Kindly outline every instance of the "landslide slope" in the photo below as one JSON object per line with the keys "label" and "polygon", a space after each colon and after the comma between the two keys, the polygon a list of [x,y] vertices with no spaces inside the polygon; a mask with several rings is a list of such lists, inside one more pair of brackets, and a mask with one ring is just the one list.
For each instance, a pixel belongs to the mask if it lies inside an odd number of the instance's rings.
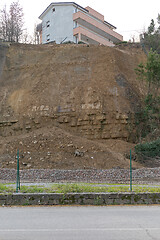
{"label": "landslide slope", "polygon": [[[134,145],[127,142],[131,135],[134,137],[134,121],[134,114],[141,106],[141,100],[146,90],[145,85],[136,79],[134,70],[140,62],[144,62],[146,58],[140,47],[136,45],[116,48],[101,46],[73,45],[35,45],[13,44],[9,46],[1,46],[0,60],[0,167],[16,167],[16,161],[15,156],[18,148],[21,153],[21,167],[26,168],[59,168],[63,169],[90,168],[97,168],[128,167],[129,161],[124,157],[124,153],[129,151]],[[82,156],[75,156],[76,149]],[[135,167],[140,165],[134,163]]]}

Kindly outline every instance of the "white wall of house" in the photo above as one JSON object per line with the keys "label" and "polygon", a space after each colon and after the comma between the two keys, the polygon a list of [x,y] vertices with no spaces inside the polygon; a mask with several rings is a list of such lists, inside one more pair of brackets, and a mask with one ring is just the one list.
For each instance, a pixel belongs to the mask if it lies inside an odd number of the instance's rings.
{"label": "white wall of house", "polygon": [[[48,10],[43,18],[42,23],[42,42],[43,44],[46,43],[53,41],[54,41],[59,44],[60,43],[63,41],[66,42],[67,41],[71,41],[76,43],[76,40],[74,36],[73,35],[74,22],[73,21],[73,14],[76,10],[76,8],[72,5],[66,5],[62,6],[56,6],[50,7],[52,8]],[[55,11],[53,11],[53,8],[55,8]]]}
{"label": "white wall of house", "polygon": [[[107,27],[106,28],[106,23],[98,19],[84,8],[78,5],[71,2],[61,3],[54,3],[50,4],[48,8],[43,12],[39,18],[42,20],[42,44],[43,44],[55,41],[58,44],[70,41],[76,43],[79,41],[83,41],[88,43],[97,44],[102,44],[110,46],[115,44],[111,44],[111,40],[115,41],[120,41],[124,38],[122,36],[116,33]],[[91,9],[92,13],[94,10],[95,14],[99,14],[95,10]],[[76,13],[80,11],[82,13]],[[89,41],[89,37],[92,41]],[[82,25],[79,29],[78,27]],[[82,40],[82,35],[84,36]],[[102,17],[104,16],[100,14]],[[93,22],[92,19],[90,19],[93,18]]]}

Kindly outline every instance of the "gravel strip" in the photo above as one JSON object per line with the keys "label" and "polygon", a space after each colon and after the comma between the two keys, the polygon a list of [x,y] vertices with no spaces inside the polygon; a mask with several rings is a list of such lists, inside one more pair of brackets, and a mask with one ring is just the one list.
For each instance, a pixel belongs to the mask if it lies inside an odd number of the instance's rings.
{"label": "gravel strip", "polygon": [[[97,169],[89,170],[63,170],[51,169],[53,170],[47,169],[31,169],[27,170],[20,170],[20,176],[21,182],[97,182],[102,183],[100,182],[117,183],[128,183],[130,180],[130,173],[129,169],[118,169],[96,170]],[[153,182],[160,183],[160,167],[158,168],[145,168],[133,170],[132,176],[133,178],[133,183],[151,183]],[[6,169],[0,169],[0,182],[15,182],[16,180],[16,169],[8,169],[4,168]]]}

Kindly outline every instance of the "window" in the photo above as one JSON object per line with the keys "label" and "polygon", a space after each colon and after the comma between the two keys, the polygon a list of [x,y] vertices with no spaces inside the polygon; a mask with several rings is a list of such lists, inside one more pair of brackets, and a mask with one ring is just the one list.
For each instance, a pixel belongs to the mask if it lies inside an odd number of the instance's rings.
{"label": "window", "polygon": [[54,9],[53,7],[52,12],[55,12],[55,8]]}
{"label": "window", "polygon": [[46,24],[47,29],[50,25],[50,21],[47,21]]}
{"label": "window", "polygon": [[47,42],[50,41],[50,35],[49,33],[46,37],[46,40]]}

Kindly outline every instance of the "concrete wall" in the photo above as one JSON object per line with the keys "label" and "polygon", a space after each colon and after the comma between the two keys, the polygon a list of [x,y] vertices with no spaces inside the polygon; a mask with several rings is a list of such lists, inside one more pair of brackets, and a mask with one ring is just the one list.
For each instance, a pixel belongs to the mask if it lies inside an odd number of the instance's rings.
{"label": "concrete wall", "polygon": [[19,194],[7,195],[0,195],[0,204],[1,206],[6,205],[67,205],[65,204],[74,205],[107,205],[140,204],[160,204],[160,193],[141,193],[137,194],[133,193],[80,193],[58,194],[53,194],[55,193],[47,194],[23,194],[17,193]]}
{"label": "concrete wall", "polygon": [[[72,5],[67,5],[69,6],[54,6],[55,10],[53,13],[53,8],[50,9],[43,18],[42,25],[42,42],[43,44],[46,43],[53,41],[54,41],[59,44],[60,43],[65,39],[65,41],[73,41],[73,13],[74,13],[76,8]],[[47,28],[47,21],[49,26]],[[48,41],[47,42],[47,37],[50,40]]]}

